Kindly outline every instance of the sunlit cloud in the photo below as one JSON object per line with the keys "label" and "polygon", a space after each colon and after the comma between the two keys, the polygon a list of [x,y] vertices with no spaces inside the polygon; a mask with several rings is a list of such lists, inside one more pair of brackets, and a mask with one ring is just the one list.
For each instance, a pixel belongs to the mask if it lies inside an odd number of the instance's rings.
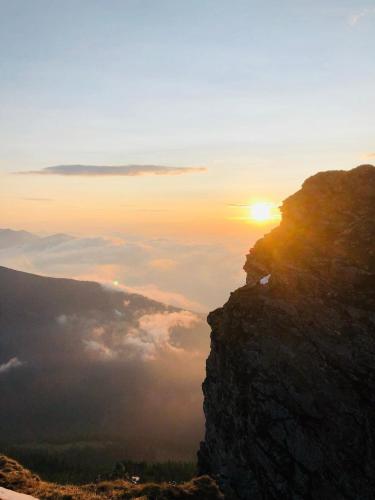
{"label": "sunlit cloud", "polygon": [[19,367],[23,365],[23,363],[16,357],[12,357],[14,358],[9,359],[6,363],[0,364],[0,374],[6,373],[7,372],[11,370]]}
{"label": "sunlit cloud", "polygon": [[149,264],[150,267],[163,271],[167,271],[173,269],[177,266],[177,262],[175,260],[167,258],[158,258],[160,259],[155,259],[150,261]]}
{"label": "sunlit cloud", "polygon": [[198,312],[205,312],[204,306],[198,302],[190,299],[181,293],[172,291],[160,289],[157,285],[151,283],[149,284],[134,286],[127,286],[123,285],[119,287],[128,293],[133,293],[141,295],[162,303],[173,306],[191,310]]}
{"label": "sunlit cloud", "polygon": [[21,200],[36,202],[50,202],[54,201],[53,199],[49,198],[37,198],[25,197]]}
{"label": "sunlit cloud", "polygon": [[205,172],[207,169],[203,167],[173,167],[153,165],[135,165],[113,166],[83,165],[78,164],[74,165],[60,165],[48,167],[39,170],[23,171],[17,172],[17,174],[24,175],[50,175],[73,176],[84,176],[88,177],[107,176],[128,176],[130,177],[152,175],[159,176],[173,176],[194,173],[198,173]]}
{"label": "sunlit cloud", "polygon": [[[94,236],[76,237],[63,234],[40,236],[27,233],[0,229],[0,260],[2,265],[32,273],[94,281],[119,289],[126,285],[128,293],[137,293],[167,304],[199,312],[207,312],[220,304],[227,299],[228,287],[235,288],[243,283],[244,275],[242,268],[243,255],[247,251],[248,243],[233,241],[232,245],[222,244],[204,244],[198,241],[187,242],[183,240],[158,238],[146,239],[136,237],[127,239],[126,235],[119,234],[114,237],[102,237]],[[233,209],[235,216],[246,216],[244,222],[248,223],[248,204],[246,208]]]}

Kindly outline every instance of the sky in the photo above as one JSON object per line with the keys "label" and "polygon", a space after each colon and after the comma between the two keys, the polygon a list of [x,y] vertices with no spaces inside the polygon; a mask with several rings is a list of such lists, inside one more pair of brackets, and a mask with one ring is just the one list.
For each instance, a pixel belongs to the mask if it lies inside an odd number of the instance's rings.
{"label": "sky", "polygon": [[[248,204],[262,199],[277,204],[299,188],[304,179],[320,170],[348,169],[375,158],[374,127],[375,95],[375,1],[363,0],[261,0],[0,0],[0,226],[40,233],[66,232],[77,235],[136,235],[140,238],[177,238],[199,243],[208,240],[230,245],[238,241],[241,254],[261,234],[269,229],[275,221],[260,227],[248,220]],[[94,175],[96,167],[123,167],[122,175]],[[72,176],[66,174],[71,165],[76,166]]]}

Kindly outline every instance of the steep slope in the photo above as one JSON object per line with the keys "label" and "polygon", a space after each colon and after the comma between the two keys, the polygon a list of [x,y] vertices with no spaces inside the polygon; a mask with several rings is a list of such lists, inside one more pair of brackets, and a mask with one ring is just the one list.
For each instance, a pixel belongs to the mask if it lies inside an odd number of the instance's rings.
{"label": "steep slope", "polygon": [[[208,334],[203,318],[196,314],[154,301],[140,295],[107,289],[96,283],[38,276],[0,267],[0,443],[8,444],[34,442],[72,443],[79,441],[112,442],[123,443],[123,458],[145,459],[189,459],[193,457],[203,431],[200,384],[204,371],[204,360],[208,351]],[[189,412],[182,410],[187,400],[190,404]]]}
{"label": "steep slope", "polygon": [[[19,314],[23,312],[36,316],[43,315],[44,318],[54,318],[60,314],[83,314],[95,311],[112,315],[114,310],[125,310],[128,315],[133,315],[143,311],[155,311],[178,310],[137,294],[131,294],[103,288],[99,283],[75,280],[71,279],[44,277],[7,268],[0,266],[0,318],[3,319],[6,315],[16,320]],[[124,309],[124,301],[128,303]]]}
{"label": "steep slope", "polygon": [[349,171],[322,172],[306,180],[301,190],[283,202],[281,225],[257,242],[246,260],[247,285],[233,293],[226,305],[210,314],[211,336],[211,352],[207,362],[207,375],[204,385],[206,424],[206,438],[200,449],[200,470],[217,476],[228,498],[256,500],[265,499],[352,499],[371,500],[375,490],[375,246],[375,167],[364,165]]}

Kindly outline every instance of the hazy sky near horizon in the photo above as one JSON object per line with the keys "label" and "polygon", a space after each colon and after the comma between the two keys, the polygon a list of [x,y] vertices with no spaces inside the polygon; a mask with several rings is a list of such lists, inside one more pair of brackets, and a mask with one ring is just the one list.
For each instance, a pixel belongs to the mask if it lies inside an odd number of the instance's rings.
{"label": "hazy sky near horizon", "polygon": [[[278,202],[299,187],[303,179],[319,170],[349,168],[375,160],[374,125],[375,97],[375,2],[354,0],[311,1],[303,0],[268,1],[234,0],[0,0],[0,226],[37,231],[102,232],[131,231],[163,236],[173,234],[200,238],[208,234],[246,237],[252,228],[240,218],[244,208],[229,206],[245,204],[256,198]],[[15,175],[20,171],[36,171],[51,166],[72,164],[91,165],[148,165],[174,167],[204,167],[206,171],[188,171],[181,175],[101,176]]]}

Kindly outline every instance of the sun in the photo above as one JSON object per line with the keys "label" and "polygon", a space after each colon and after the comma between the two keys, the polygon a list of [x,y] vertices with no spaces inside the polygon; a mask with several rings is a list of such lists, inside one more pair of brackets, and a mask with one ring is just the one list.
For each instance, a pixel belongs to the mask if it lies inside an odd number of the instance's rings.
{"label": "sun", "polygon": [[264,223],[274,221],[280,219],[280,213],[278,207],[270,202],[261,202],[255,202],[249,205],[249,219],[254,222],[259,223]]}

